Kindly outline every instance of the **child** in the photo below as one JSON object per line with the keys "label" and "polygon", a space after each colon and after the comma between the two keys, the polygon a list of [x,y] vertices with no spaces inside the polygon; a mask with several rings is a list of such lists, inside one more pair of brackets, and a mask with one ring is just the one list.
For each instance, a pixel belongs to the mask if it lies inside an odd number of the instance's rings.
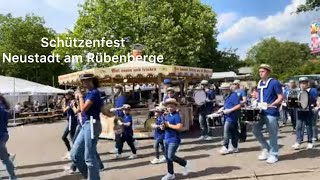
{"label": "child", "polygon": [[175,162],[184,167],[184,171],[182,175],[187,176],[190,170],[190,163],[184,159],[181,158],[176,156],[175,154],[181,142],[180,134],[179,132],[183,127],[183,126],[180,115],[177,111],[177,103],[176,99],[172,98],[168,98],[165,102],[165,105],[169,114],[165,116],[165,121],[164,123],[160,125],[160,129],[165,130],[165,152],[167,164],[168,172],[162,179],[163,180],[170,180],[175,178],[173,163],[174,162]]}
{"label": "child", "polygon": [[[223,83],[220,88],[221,89],[224,96],[226,97],[224,105],[221,109],[219,109],[218,113],[223,113],[224,115],[224,122],[225,120],[224,127],[224,145],[219,152],[223,155],[230,153],[236,153],[239,151],[238,148],[238,115],[238,110],[242,109],[241,108],[240,99],[237,93],[231,91],[230,86],[229,84],[225,83]],[[229,141],[231,138],[233,148],[228,147],[229,145]]]}
{"label": "child", "polygon": [[154,128],[154,136],[155,142],[154,146],[156,153],[156,158],[151,161],[151,164],[157,164],[165,162],[165,157],[161,157],[163,158],[159,159],[159,155],[160,154],[159,149],[161,147],[163,153],[164,151],[164,131],[160,129],[160,125],[164,122],[164,114],[165,108],[161,106],[154,107],[156,108],[151,111],[155,111],[156,123],[151,126]]}
{"label": "child", "polygon": [[[308,144],[307,145],[307,149],[312,149],[314,145],[313,144],[312,139],[313,135],[312,126],[313,115],[311,103],[316,101],[317,95],[313,93],[310,93],[309,100],[309,107],[306,109],[297,108],[296,131],[296,143],[291,147],[295,150],[299,150],[301,148],[301,144],[303,140],[304,132],[304,126],[306,126],[307,132],[307,140]],[[306,91],[310,88],[309,84],[309,80],[308,77],[300,77],[299,80],[300,90],[302,91]]]}
{"label": "child", "polygon": [[130,114],[131,106],[127,104],[124,104],[122,108],[124,114],[123,118],[123,122],[119,121],[118,124],[124,126],[122,133],[118,134],[116,132],[116,144],[118,151],[118,155],[117,153],[116,158],[121,158],[121,155],[123,150],[123,146],[124,142],[128,142],[127,143],[131,149],[131,150],[133,154],[130,157],[129,155],[129,159],[133,159],[137,157],[136,153],[136,149],[134,145],[133,131],[132,126],[132,117]]}

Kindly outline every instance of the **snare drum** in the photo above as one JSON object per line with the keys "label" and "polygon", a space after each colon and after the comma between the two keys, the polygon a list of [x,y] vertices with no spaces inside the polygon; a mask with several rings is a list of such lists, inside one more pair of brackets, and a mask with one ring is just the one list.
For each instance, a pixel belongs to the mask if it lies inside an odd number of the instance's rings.
{"label": "snare drum", "polygon": [[260,109],[256,108],[242,108],[241,111],[241,121],[244,122],[258,122],[260,119]]}
{"label": "snare drum", "polygon": [[213,128],[217,127],[222,126],[222,116],[218,116],[220,117],[207,118],[207,122],[208,128]]}
{"label": "snare drum", "polygon": [[306,91],[289,91],[288,95],[287,96],[287,104],[288,108],[292,108],[307,109],[309,106],[309,93]]}

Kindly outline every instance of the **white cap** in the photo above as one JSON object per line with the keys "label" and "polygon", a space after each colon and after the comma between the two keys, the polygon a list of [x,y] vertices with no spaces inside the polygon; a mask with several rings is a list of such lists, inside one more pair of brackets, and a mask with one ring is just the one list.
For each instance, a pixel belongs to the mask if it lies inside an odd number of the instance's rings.
{"label": "white cap", "polygon": [[240,80],[235,80],[234,79],[233,84],[240,84]]}
{"label": "white cap", "polygon": [[207,85],[208,84],[208,80],[202,80],[200,84],[203,85]]}

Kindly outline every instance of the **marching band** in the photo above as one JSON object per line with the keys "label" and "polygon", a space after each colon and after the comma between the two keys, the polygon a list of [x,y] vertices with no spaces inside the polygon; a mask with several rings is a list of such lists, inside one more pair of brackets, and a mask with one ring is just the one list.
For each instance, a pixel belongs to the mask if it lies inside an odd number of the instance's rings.
{"label": "marching band", "polygon": [[[315,143],[318,139],[318,132],[317,123],[319,108],[318,94],[317,89],[311,87],[308,77],[300,77],[298,87],[295,81],[289,80],[288,88],[283,90],[279,81],[272,77],[272,68],[266,64],[260,64],[259,69],[259,75],[261,79],[256,87],[252,87],[248,97],[244,90],[240,88],[240,81],[236,80],[231,84],[223,82],[219,88],[224,98],[224,102],[222,106],[215,101],[216,95],[207,80],[201,81],[200,87],[193,90],[194,102],[199,110],[199,123],[202,135],[197,139],[209,141],[213,140],[214,121],[218,118],[223,118],[223,145],[219,152],[223,155],[242,152],[237,143],[246,141],[248,123],[252,125],[252,133],[261,146],[261,153],[257,159],[270,164],[277,163],[279,156],[278,134],[279,130],[280,108],[284,114],[284,119],[290,117],[296,136],[296,141],[292,147],[296,150],[301,149],[305,128],[307,132],[307,149],[313,148]],[[115,108],[103,106],[98,88],[98,79],[91,74],[81,74],[80,79],[83,87],[87,89],[86,94],[79,90],[75,92],[71,90],[65,95],[66,99],[64,111],[67,115],[68,123],[62,138],[68,150],[66,157],[72,160],[72,166],[67,168],[73,173],[78,169],[82,176],[90,180],[100,180],[99,171],[103,170],[104,166],[97,151],[97,144],[102,127],[100,121],[101,113],[108,116],[114,114],[115,147],[116,159],[122,157],[123,146],[126,141],[133,153],[128,159],[137,158],[137,149],[135,144],[131,111],[131,106],[127,104],[123,91],[123,86],[116,85]],[[179,104],[175,96],[175,89],[170,86],[170,80],[166,78],[164,82],[166,89],[162,102],[150,111],[155,118],[151,126],[154,133],[154,146],[155,158],[151,160],[151,164],[167,163],[167,173],[161,180],[175,179],[174,162],[183,167],[185,177],[191,170],[190,161],[178,157],[176,153],[181,143],[180,131],[183,127],[182,120],[178,110]],[[5,143],[8,138],[6,129],[1,129],[2,144],[0,148],[6,151],[6,158],[1,152],[1,158],[5,163],[11,179],[15,179],[14,168],[5,147]],[[5,108],[0,100],[0,113],[2,120]],[[269,141],[264,137],[263,132],[264,127],[269,135]],[[69,133],[73,143],[71,147],[67,137]],[[215,107],[220,106],[218,110],[214,112]]]}

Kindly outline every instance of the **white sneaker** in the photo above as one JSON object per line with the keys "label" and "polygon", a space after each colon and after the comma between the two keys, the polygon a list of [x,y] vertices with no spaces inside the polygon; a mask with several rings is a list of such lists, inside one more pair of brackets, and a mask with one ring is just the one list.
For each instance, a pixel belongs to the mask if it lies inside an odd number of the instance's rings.
{"label": "white sneaker", "polygon": [[295,150],[299,150],[300,148],[300,144],[298,143],[296,143],[291,147]]}
{"label": "white sneaker", "polygon": [[135,148],[138,149],[138,146],[139,144],[137,140],[135,140],[134,143]]}
{"label": "white sneaker", "polygon": [[207,136],[204,140],[209,141],[211,141],[215,139],[211,136]]}
{"label": "white sneaker", "polygon": [[116,148],[112,150],[108,153],[114,154],[117,154],[118,153],[118,149]]}
{"label": "white sneaker", "polygon": [[65,155],[65,156],[62,157],[63,160],[71,160],[70,153],[71,152],[67,152]]}
{"label": "white sneaker", "polygon": [[312,142],[314,143],[319,140],[316,138],[312,138]]}
{"label": "white sneaker", "polygon": [[219,153],[220,151],[220,154],[225,155],[229,153],[228,149],[224,146],[220,149]]}
{"label": "white sneaker", "polygon": [[100,168],[99,171],[102,172],[106,170],[107,168],[105,166],[104,168]]}
{"label": "white sneaker", "polygon": [[17,154],[10,154],[9,158],[12,163],[14,162],[16,155]]}
{"label": "white sneaker", "polygon": [[261,153],[258,157],[259,160],[267,160],[269,155],[269,153],[267,149],[263,149]]}
{"label": "white sneaker", "polygon": [[119,159],[122,158],[122,154],[116,154],[115,157],[115,159]]}
{"label": "white sneaker", "polygon": [[137,155],[136,154],[132,154],[132,155],[127,158],[129,159],[133,159],[137,158]]}
{"label": "white sneaker", "polygon": [[163,156],[159,159],[160,161],[160,163],[162,163],[166,162],[166,160],[165,156]]}
{"label": "white sneaker", "polygon": [[277,162],[278,160],[278,158],[276,156],[272,155],[270,155],[266,161],[268,164],[273,164]]}
{"label": "white sneaker", "polygon": [[228,151],[230,153],[238,153],[239,151],[239,149],[237,148],[229,148]]}
{"label": "white sneaker", "polygon": [[154,158],[151,162],[151,164],[159,164],[160,163],[160,159],[155,158],[155,160]]}
{"label": "white sneaker", "polygon": [[168,174],[170,173],[166,174],[163,178],[162,176],[161,180],[171,180],[175,179],[175,175],[173,174]]}
{"label": "white sneaker", "polygon": [[67,174],[75,174],[76,172],[77,171],[73,171],[70,166],[64,166],[64,172]]}
{"label": "white sneaker", "polygon": [[202,141],[200,140],[205,140],[207,138],[204,136],[201,136],[195,140]]}
{"label": "white sneaker", "polygon": [[183,170],[183,174],[182,172],[183,176],[187,176],[191,171],[191,168],[190,161],[187,161],[187,163]]}
{"label": "white sneaker", "polygon": [[307,148],[308,149],[312,149],[313,147],[313,143],[308,143]]}
{"label": "white sneaker", "polygon": [[179,146],[176,151],[177,152],[181,151],[180,150],[180,146]]}

